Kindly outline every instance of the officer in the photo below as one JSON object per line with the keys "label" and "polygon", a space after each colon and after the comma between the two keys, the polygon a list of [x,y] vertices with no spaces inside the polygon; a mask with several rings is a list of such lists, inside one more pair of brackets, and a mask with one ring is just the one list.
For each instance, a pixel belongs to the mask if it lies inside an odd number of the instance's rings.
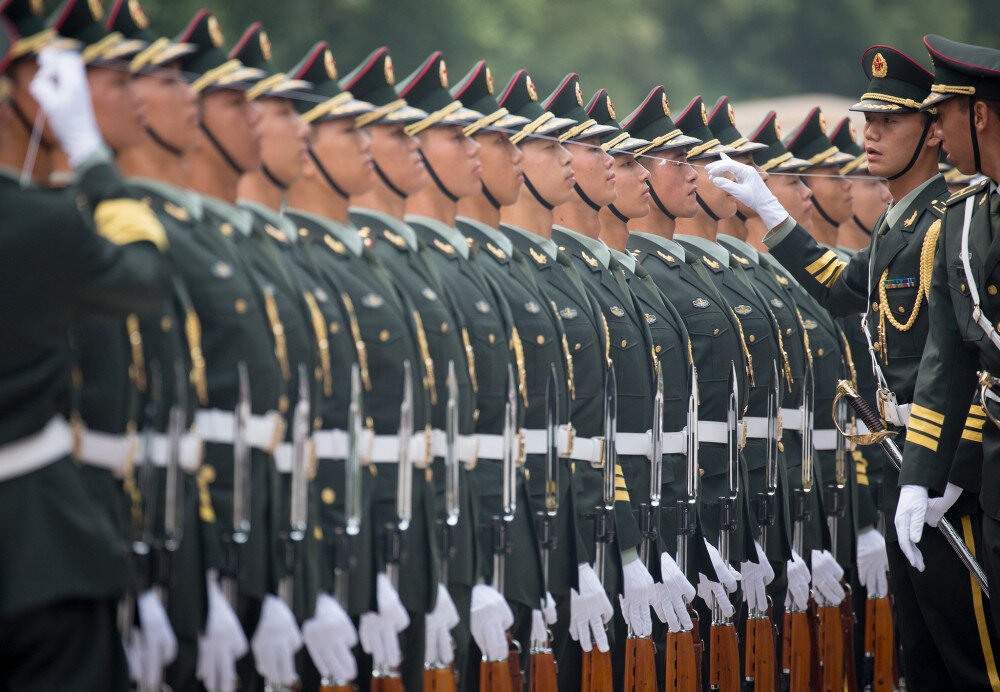
{"label": "officer", "polygon": [[[933,35],[924,38],[934,64],[934,78],[922,107],[939,111],[933,134],[941,139],[950,159],[963,174],[983,173],[987,179],[937,203],[945,210],[928,300],[933,302],[934,312],[916,381],[900,480],[901,490],[895,525],[908,560],[919,568],[932,569],[939,559],[936,553],[924,561],[921,554],[932,546],[935,532],[926,532],[921,542],[923,516],[937,523],[930,510],[941,502],[928,503],[928,491],[946,496],[949,483],[969,491],[978,490],[983,511],[983,550],[976,553],[985,556],[991,585],[996,583],[997,494],[992,466],[997,456],[994,394],[991,375],[980,375],[985,410],[966,408],[976,384],[976,370],[991,374],[998,371],[992,324],[986,324],[996,314],[991,286],[996,283],[989,251],[994,228],[1000,226],[1000,203],[995,192],[1000,160],[1000,80],[996,80],[1000,51],[955,42]],[[961,438],[980,440],[983,444],[981,480],[977,460],[954,457]],[[974,545],[974,522],[972,517],[961,521],[966,540]],[[972,603],[981,611],[981,596],[973,586]],[[917,423],[929,415],[930,424]],[[993,607],[994,627],[998,611]]]}
{"label": "officer", "polygon": [[[6,527],[33,526],[31,540],[10,540],[2,557],[4,593],[0,610],[0,663],[9,685],[25,688],[94,689],[128,689],[126,661],[115,624],[116,599],[128,583],[129,568],[120,538],[69,456],[74,442],[66,416],[70,363],[66,332],[81,306],[111,314],[154,309],[166,296],[166,284],[158,249],[167,247],[162,228],[141,205],[128,200],[94,120],[82,58],[74,52],[44,50],[54,36],[43,28],[42,4],[11,0],[0,4],[0,79],[6,96],[1,107],[5,133],[0,143],[0,206],[10,222],[3,254],[9,284],[3,310],[4,325],[19,325],[18,330],[5,330],[0,345],[9,374],[2,388],[7,419],[0,447],[4,475],[0,487]],[[18,181],[23,170],[47,175],[50,156],[60,146],[79,178],[73,191],[51,191]],[[41,134],[42,168],[25,159],[38,113],[43,112],[48,125]],[[45,564],[44,573],[29,569]],[[59,512],[38,510],[59,507]]]}

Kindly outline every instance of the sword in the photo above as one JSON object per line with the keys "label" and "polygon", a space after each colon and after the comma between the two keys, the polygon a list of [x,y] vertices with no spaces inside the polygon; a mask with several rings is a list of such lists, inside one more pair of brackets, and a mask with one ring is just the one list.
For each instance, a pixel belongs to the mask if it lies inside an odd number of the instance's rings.
{"label": "sword", "polygon": [[248,369],[245,361],[239,361],[237,366],[239,387],[238,398],[234,413],[235,426],[234,435],[234,449],[232,530],[228,543],[228,556],[226,574],[222,580],[222,586],[225,596],[232,606],[236,609],[240,557],[241,547],[247,543],[251,526],[250,512],[251,492],[251,455],[247,432],[251,411],[251,396]]}

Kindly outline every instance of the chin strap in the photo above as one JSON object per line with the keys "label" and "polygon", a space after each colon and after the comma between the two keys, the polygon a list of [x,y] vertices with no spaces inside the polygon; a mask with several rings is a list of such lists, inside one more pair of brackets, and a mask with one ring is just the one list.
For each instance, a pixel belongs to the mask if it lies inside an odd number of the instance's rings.
{"label": "chin strap", "polygon": [[178,158],[182,158],[184,151],[168,143],[149,125],[145,125],[144,129],[147,135],[151,138],[154,143],[170,154]]}
{"label": "chin strap", "polygon": [[453,203],[457,203],[459,198],[450,191],[443,183],[421,150],[417,150],[427,170],[433,181],[442,193]]}
{"label": "chin strap", "polygon": [[865,234],[870,236],[872,232],[871,229],[867,229],[856,215],[852,215],[852,220]]}
{"label": "chin strap", "polygon": [[748,217],[744,214],[738,210],[737,210],[735,215],[741,222],[746,223],[748,219]]}
{"label": "chin strap", "polygon": [[262,163],[261,166],[262,171],[271,183],[283,191],[288,191],[289,185],[279,180],[267,166],[268,165]]}
{"label": "chin strap", "polygon": [[627,224],[630,219],[619,211],[613,203],[607,206],[614,216],[615,216],[624,223]]}
{"label": "chin strap", "polygon": [[7,101],[15,115],[30,136],[34,130],[34,126],[28,118],[21,108],[13,98],[11,98]]}
{"label": "chin strap", "polygon": [[581,188],[578,183],[574,183],[574,189],[580,197],[589,207],[595,211],[600,212],[601,207],[592,201]]}
{"label": "chin strap", "polygon": [[818,202],[818,200],[813,195],[812,200],[814,207],[826,221],[829,224],[834,227],[838,227],[839,223],[832,218],[822,207]]}
{"label": "chin strap", "polygon": [[651,198],[660,211],[671,220],[676,220],[676,216],[669,211],[664,204],[648,181],[645,183],[649,189]]}
{"label": "chin strap", "polygon": [[390,181],[388,177],[379,165],[373,159],[373,163],[375,171],[384,184],[395,194],[401,198],[405,199],[407,195]]}
{"label": "chin strap", "polygon": [[978,139],[975,127],[975,116],[974,107],[975,101],[974,96],[969,95],[969,124],[974,158],[975,170],[981,173],[981,160]]}
{"label": "chin strap", "polygon": [[720,217],[715,214],[708,205],[698,193],[696,193],[696,198],[698,203],[710,218],[716,222],[720,221]]}
{"label": "chin strap", "polygon": [[524,184],[533,196],[546,210],[551,211],[554,209],[554,205],[550,203],[541,196],[530,180],[526,173],[524,176]]}
{"label": "chin strap", "polygon": [[[925,139],[930,129],[932,122],[930,115],[925,114],[925,124],[922,132],[911,158],[904,168],[896,174],[887,177],[887,180],[895,180],[907,173],[913,166],[916,162],[922,150]],[[977,165],[978,163],[978,150],[977,152]],[[973,138],[975,134],[973,130]]]}
{"label": "chin strap", "polygon": [[485,183],[481,183],[482,192],[487,201],[497,210],[501,210],[501,205],[499,202],[490,191]]}
{"label": "chin strap", "polygon": [[328,185],[333,189],[335,193],[347,200],[349,196],[333,179],[314,152],[311,146],[307,145],[307,152],[320,174]]}
{"label": "chin strap", "polygon": [[222,156],[226,163],[240,176],[244,175],[247,171],[243,170],[232,157],[203,122],[199,122],[199,126],[205,135],[216,149]]}

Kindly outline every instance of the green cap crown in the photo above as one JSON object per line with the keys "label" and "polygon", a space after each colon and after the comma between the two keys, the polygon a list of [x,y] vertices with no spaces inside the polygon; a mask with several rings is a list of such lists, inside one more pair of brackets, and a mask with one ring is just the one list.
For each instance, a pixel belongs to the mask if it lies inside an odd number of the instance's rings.
{"label": "green cap crown", "polygon": [[289,77],[312,85],[311,89],[297,90],[293,104],[306,122],[315,122],[357,115],[370,112],[375,108],[370,103],[354,98],[350,92],[342,90],[339,85],[336,63],[326,41],[320,41],[313,45],[301,61],[289,71]]}
{"label": "green cap crown", "polygon": [[562,141],[582,139],[595,136],[601,136],[614,132],[614,128],[599,124],[588,115],[584,106],[583,93],[581,88],[579,75],[575,73],[569,73],[560,84],[545,100],[543,104],[544,108],[558,117],[574,120],[578,123],[560,134],[558,138]]}
{"label": "green cap crown", "polygon": [[195,92],[206,93],[218,89],[225,88],[243,91],[268,75],[262,70],[244,66],[239,60],[231,59],[224,49],[225,39],[217,18],[208,9],[201,9],[189,24],[176,38],[174,42],[191,44],[195,48],[193,52],[181,58],[182,69],[194,76],[191,85]]}
{"label": "green cap crown", "polygon": [[974,95],[981,98],[1000,101],[1000,50],[955,42],[937,35],[926,35],[924,41],[934,66],[933,82],[930,88],[930,94],[921,105],[923,109],[932,108],[936,103],[957,95]]}
{"label": "green cap crown", "polygon": [[623,130],[616,119],[616,115],[613,103],[606,89],[600,89],[590,100],[587,107],[587,115],[598,124],[614,128],[614,130],[605,134],[601,138],[601,146],[604,151],[611,153],[634,153],[641,148],[646,148],[652,143],[648,140],[632,137],[629,132]]}
{"label": "green cap crown", "polygon": [[857,141],[857,133],[853,123],[850,118],[846,117],[836,126],[831,136],[831,141],[841,152],[854,156],[853,160],[843,165],[840,170],[841,175],[847,175],[853,173],[867,173],[867,156]]}
{"label": "green cap crown", "polygon": [[528,118],[509,113],[508,109],[501,107],[495,95],[495,87],[491,71],[484,60],[480,60],[451,90],[452,97],[459,99],[471,109],[483,113],[484,117],[464,127],[464,134],[470,136],[482,130],[509,131],[522,127],[530,122]]}
{"label": "green cap crown", "polygon": [[455,98],[449,90],[448,70],[441,51],[435,51],[410,75],[397,86],[397,93],[415,107],[427,112],[428,116],[407,126],[408,134],[415,135],[431,126],[448,125],[468,125],[477,121],[483,117],[483,113],[464,107],[461,101]]}
{"label": "green cap crown", "polygon": [[703,143],[699,139],[685,135],[675,124],[671,118],[669,104],[664,87],[661,85],[654,88],[637,108],[623,120],[623,127],[636,137],[648,140],[651,145],[636,150],[637,155],[670,148],[694,146]]}
{"label": "green cap crown", "polygon": [[722,153],[734,153],[733,149],[722,144],[714,135],[708,126],[708,113],[700,95],[694,98],[683,111],[676,121],[676,125],[687,136],[701,140],[701,144],[691,147],[687,155],[688,160],[696,160],[716,156]]}
{"label": "green cap crown", "polygon": [[560,117],[550,111],[545,110],[538,101],[537,89],[527,70],[521,69],[513,75],[499,100],[501,107],[507,108],[511,114],[525,118],[529,122],[509,138],[515,144],[530,136],[555,136],[560,130],[577,125],[579,121],[568,117]]}
{"label": "green cap crown", "polygon": [[888,46],[876,45],[866,50],[862,57],[862,68],[869,81],[867,92],[861,96],[861,100],[849,109],[853,111],[880,113],[912,113],[920,110],[922,101],[927,98],[933,78],[932,74],[904,53]]}
{"label": "green cap crown", "polygon": [[394,87],[396,81],[394,68],[389,49],[384,46],[375,50],[359,65],[340,81],[340,87],[349,91],[357,98],[373,104],[374,110],[357,116],[357,125],[362,126],[372,124],[417,122],[427,117],[427,112],[409,105],[406,100],[398,95]]}
{"label": "green cap crown", "polygon": [[0,13],[13,27],[12,40],[8,60],[12,61],[25,56],[37,54],[41,49],[52,42],[56,35],[55,30],[46,27],[42,0],[0,0]]}
{"label": "green cap crown", "polygon": [[173,42],[166,38],[159,36],[149,29],[149,22],[139,0],[116,0],[108,14],[106,29],[110,32],[117,32],[127,39],[137,40],[146,44],[132,59],[130,65],[133,72],[141,73],[177,60],[194,52],[196,48],[189,44]]}
{"label": "green cap crown", "polygon": [[66,0],[49,19],[49,24],[60,36],[77,41],[81,44],[81,56],[87,65],[99,65],[132,57],[148,46],[145,41],[125,38],[120,32],[106,30],[104,22],[105,18],[103,6],[99,0]]}
{"label": "green cap crown", "polygon": [[291,93],[311,87],[309,82],[289,78],[285,73],[277,72],[272,62],[272,46],[268,35],[260,22],[254,22],[247,29],[230,53],[229,58],[238,61],[248,68],[259,70],[267,75],[246,89],[246,95],[248,99],[289,97]]}
{"label": "green cap crown", "polygon": [[764,171],[785,172],[799,171],[808,168],[810,164],[806,161],[795,157],[786,148],[782,142],[775,112],[770,111],[755,131],[750,140],[765,145],[764,149],[754,152],[753,156],[755,164]]}
{"label": "green cap crown", "polygon": [[740,153],[750,153],[767,148],[758,143],[752,142],[741,134],[738,130],[735,123],[735,113],[727,96],[722,96],[715,105],[709,116],[708,126],[713,135],[723,144]]}
{"label": "green cap crown", "polygon": [[827,135],[827,128],[825,119],[819,107],[814,107],[794,132],[785,139],[784,143],[786,148],[795,156],[805,160],[812,166],[827,166],[832,165],[841,166],[850,162],[854,159],[852,155],[840,152]]}

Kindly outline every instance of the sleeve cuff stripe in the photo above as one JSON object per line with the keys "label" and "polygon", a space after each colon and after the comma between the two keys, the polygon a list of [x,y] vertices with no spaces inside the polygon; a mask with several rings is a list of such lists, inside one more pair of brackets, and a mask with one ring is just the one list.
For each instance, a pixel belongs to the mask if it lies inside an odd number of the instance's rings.
{"label": "sleeve cuff stripe", "polygon": [[845,265],[839,261],[835,261],[830,264],[820,273],[815,276],[816,280],[822,283],[826,284],[833,276],[838,275]]}
{"label": "sleeve cuff stripe", "polygon": [[908,425],[908,430],[914,430],[920,432],[925,433],[939,439],[941,432],[941,427],[914,417],[911,411],[911,416]]}
{"label": "sleeve cuff stripe", "polygon": [[621,501],[630,502],[630,497],[628,492],[624,490],[618,490],[615,494],[615,501]]}
{"label": "sleeve cuff stripe", "polygon": [[915,415],[940,425],[944,423],[944,415],[914,403],[911,410],[911,416]]}
{"label": "sleeve cuff stripe", "polygon": [[968,440],[973,442],[982,443],[982,432],[976,432],[972,431],[965,429],[967,430],[963,430],[962,439]]}
{"label": "sleeve cuff stripe", "polygon": [[836,259],[835,254],[831,251],[827,250],[821,257],[810,264],[806,268],[807,272],[815,276],[819,271],[825,267],[832,261]]}
{"label": "sleeve cuff stripe", "polygon": [[906,438],[906,442],[916,444],[924,447],[936,453],[938,445],[938,441],[916,432],[908,431]]}

